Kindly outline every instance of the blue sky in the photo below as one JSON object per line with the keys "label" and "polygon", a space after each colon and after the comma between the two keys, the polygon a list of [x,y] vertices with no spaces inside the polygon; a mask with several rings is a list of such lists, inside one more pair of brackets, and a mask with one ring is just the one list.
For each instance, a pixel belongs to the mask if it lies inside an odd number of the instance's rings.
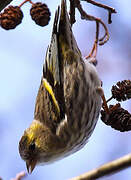
{"label": "blue sky", "polygon": [[[26,170],[25,164],[21,159],[18,152],[18,143],[20,138],[23,133],[24,129],[28,127],[33,118],[35,100],[39,86],[42,73],[42,68],[47,47],[50,42],[51,33],[52,29],[53,17],[60,0],[50,1],[44,1],[44,3],[48,4],[52,15],[49,25],[43,28],[36,25],[31,19],[29,14],[30,4],[28,3],[23,6],[24,18],[21,24],[15,30],[6,31],[0,28],[0,83],[0,133],[1,137],[0,160],[0,176],[7,180],[9,179],[22,170]],[[116,131],[105,125],[99,120],[95,130],[87,145],[80,151],[69,157],[50,165],[36,168],[33,173],[26,178],[28,180],[44,179],[51,180],[65,180],[85,172],[98,166],[128,153],[131,151],[130,132],[126,133],[121,133]],[[118,81],[125,79],[131,79],[131,52],[130,40],[131,25],[130,21],[131,13],[130,8],[131,2],[129,0],[125,1],[108,1],[108,5],[112,6],[116,9],[118,13],[112,16],[113,23],[106,26],[109,28],[110,38],[109,42],[103,46],[98,48],[98,65],[97,70],[103,82],[103,87],[107,98],[110,97],[110,90],[112,85]],[[82,21],[78,12],[77,14],[77,23],[74,25],[73,30],[79,46],[82,52],[83,56],[87,56],[91,49],[95,35],[95,23],[91,22]],[[97,8],[83,2],[83,6],[88,12],[104,19],[107,25],[107,11]],[[130,169],[105,178],[104,180],[124,179],[129,180],[131,176],[131,172]],[[131,113],[131,102],[127,102],[122,104],[124,108],[128,109]],[[15,1],[11,4],[18,5],[21,1]]]}

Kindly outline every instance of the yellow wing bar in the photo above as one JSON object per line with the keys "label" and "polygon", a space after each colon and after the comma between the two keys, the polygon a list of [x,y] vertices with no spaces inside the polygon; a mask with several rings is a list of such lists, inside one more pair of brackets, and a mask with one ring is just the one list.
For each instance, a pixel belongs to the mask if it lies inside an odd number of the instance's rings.
{"label": "yellow wing bar", "polygon": [[44,78],[43,79],[43,85],[48,92],[51,96],[54,103],[58,112],[59,113],[60,113],[60,109],[58,103],[56,99],[53,91],[51,86],[48,81]]}

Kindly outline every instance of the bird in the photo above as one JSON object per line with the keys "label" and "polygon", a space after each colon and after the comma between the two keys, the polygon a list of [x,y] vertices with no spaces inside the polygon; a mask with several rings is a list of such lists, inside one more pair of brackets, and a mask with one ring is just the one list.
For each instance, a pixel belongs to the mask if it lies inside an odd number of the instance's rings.
{"label": "bird", "polygon": [[62,0],[60,5],[56,11],[54,20],[52,33],[50,45],[48,46],[43,67],[42,76],[39,89],[37,94],[35,107],[34,116],[33,120],[29,127],[25,130],[19,142],[19,152],[21,157],[26,163],[27,169],[30,174],[37,165],[45,165],[61,159],[66,157],[74,153],[82,148],[86,144],[94,129],[96,125],[101,107],[101,94],[98,89],[100,89],[101,85],[101,81],[96,70],[96,68],[92,62],[85,61],[78,46],[73,33],[68,14],[67,9],[66,1]]}

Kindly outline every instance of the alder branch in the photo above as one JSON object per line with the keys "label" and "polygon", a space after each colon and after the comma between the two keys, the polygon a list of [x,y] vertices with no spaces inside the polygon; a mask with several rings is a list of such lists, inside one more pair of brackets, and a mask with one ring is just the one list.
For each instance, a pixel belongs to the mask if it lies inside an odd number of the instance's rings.
{"label": "alder branch", "polygon": [[75,4],[73,0],[70,0],[70,13],[69,11],[70,17],[70,22],[72,26],[76,21],[75,16]]}
{"label": "alder branch", "polygon": [[103,21],[102,20],[98,18],[87,14],[83,9],[81,5],[79,0],[76,0],[77,4],[76,2],[76,6],[79,11],[81,15],[81,18],[84,19],[91,21],[95,21],[101,24],[105,30],[105,33],[103,37],[99,39],[99,45],[103,45],[104,44],[108,41],[109,37],[109,33],[107,28]]}
{"label": "alder branch", "polygon": [[97,23],[101,24],[103,27],[105,31],[104,35],[103,37],[99,39],[99,45],[103,45],[104,44],[108,41],[109,37],[108,29],[107,28],[103,21],[101,19],[88,14],[84,11],[82,5],[81,6],[81,1],[87,1],[85,2],[90,3],[94,5],[105,9],[108,10],[108,23],[110,24],[112,22],[111,18],[111,14],[114,13],[116,13],[116,10],[113,8],[109,6],[102,4],[96,2],[92,0],[70,0],[70,21],[72,26],[74,24],[76,20],[75,19],[75,8],[77,8],[81,15],[81,19],[83,19],[91,21],[95,21]]}
{"label": "alder branch", "polygon": [[21,172],[17,174],[16,173],[16,177],[11,179],[12,180],[21,180],[26,177],[27,174],[23,171]]}
{"label": "alder branch", "polygon": [[10,3],[12,3],[10,2],[14,0],[12,0],[0,0],[0,12]]}
{"label": "alder branch", "polygon": [[113,8],[109,6],[96,2],[92,0],[80,0],[83,1],[87,1],[85,2],[90,3],[96,6],[106,9],[107,10],[112,12],[110,13],[116,13],[116,10]]}
{"label": "alder branch", "polygon": [[127,154],[129,155],[126,155],[118,159],[105,164],[97,168],[92,170],[77,177],[75,177],[69,180],[94,180],[104,176],[111,175],[109,174],[115,173],[131,166],[131,154]]}
{"label": "alder branch", "polygon": [[80,0],[82,1],[86,1],[86,2],[94,5],[98,7],[104,8],[104,9],[108,10],[108,23],[111,24],[112,22],[111,17],[112,13],[116,13],[116,10],[113,8],[104,4],[98,3],[100,2],[96,2],[93,0]]}

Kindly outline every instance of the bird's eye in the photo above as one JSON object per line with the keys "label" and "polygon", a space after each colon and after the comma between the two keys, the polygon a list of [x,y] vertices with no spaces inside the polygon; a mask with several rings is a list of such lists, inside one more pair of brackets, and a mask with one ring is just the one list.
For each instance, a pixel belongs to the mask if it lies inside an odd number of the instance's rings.
{"label": "bird's eye", "polygon": [[35,149],[35,143],[32,143],[31,145],[30,143],[29,150],[34,151]]}

